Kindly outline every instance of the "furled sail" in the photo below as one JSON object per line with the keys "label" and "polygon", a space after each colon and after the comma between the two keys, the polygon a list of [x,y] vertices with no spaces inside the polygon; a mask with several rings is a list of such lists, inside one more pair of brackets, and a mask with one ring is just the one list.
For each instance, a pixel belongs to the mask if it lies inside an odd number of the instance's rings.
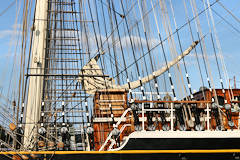
{"label": "furled sail", "polygon": [[[97,63],[97,61],[100,56],[100,54],[93,58],[83,67],[78,79],[82,84],[83,88],[85,89],[88,94],[94,94],[96,90],[101,89],[119,88],[128,90],[129,88],[128,84],[125,84],[121,86],[120,85],[116,85],[114,80],[113,78],[105,77],[101,69]],[[165,66],[149,75],[141,79],[143,85],[144,84],[148,82],[161,75],[174,65],[178,63],[181,59],[190,53],[196,46],[196,45],[200,42],[197,41],[193,42],[193,44],[180,55],[172,61],[168,63],[168,66]],[[134,89],[140,87],[140,80],[136,80],[138,81],[130,82],[131,89]]]}
{"label": "furled sail", "polygon": [[81,82],[82,85],[84,90],[89,94],[94,94],[97,89],[101,89],[114,88],[121,87],[116,85],[115,86],[115,82],[113,78],[105,77],[102,71],[102,70],[97,63],[98,60],[100,56],[100,54],[98,54],[98,55],[91,59],[82,69],[80,74],[79,75],[78,81]]}

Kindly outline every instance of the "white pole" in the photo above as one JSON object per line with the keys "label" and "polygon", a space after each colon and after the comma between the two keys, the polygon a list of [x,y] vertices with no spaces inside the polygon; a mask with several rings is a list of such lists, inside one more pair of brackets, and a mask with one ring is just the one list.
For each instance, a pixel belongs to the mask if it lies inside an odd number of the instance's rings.
{"label": "white pole", "polygon": [[144,128],[144,119],[145,121],[144,112],[144,103],[142,103],[142,131],[146,130]]}
{"label": "white pole", "polygon": [[173,103],[171,103],[171,117],[170,115],[171,121],[171,131],[173,131]]}
{"label": "white pole", "polygon": [[207,102],[207,130],[211,129],[210,128],[210,124],[209,119],[210,121],[209,112],[209,104]]}
{"label": "white pole", "polygon": [[[151,92],[150,94],[150,101],[154,100],[153,99],[153,96]],[[150,106],[150,108],[153,108],[153,103],[151,101]]]}
{"label": "white pole", "polygon": [[[45,48],[46,36],[47,16],[48,4],[48,0],[37,0],[36,3],[36,7],[35,20],[33,28],[33,39],[32,48],[31,59],[30,68],[37,68],[35,69],[31,69],[30,72],[31,75],[38,74],[43,74],[45,70],[41,69],[45,66],[44,57],[45,59]],[[30,144],[30,140],[35,136],[37,131],[37,127],[36,126],[40,118],[41,102],[43,87],[43,77],[41,76],[30,76],[29,79],[28,98],[27,96],[26,110],[25,123],[26,123],[24,127],[24,145],[27,146]]]}

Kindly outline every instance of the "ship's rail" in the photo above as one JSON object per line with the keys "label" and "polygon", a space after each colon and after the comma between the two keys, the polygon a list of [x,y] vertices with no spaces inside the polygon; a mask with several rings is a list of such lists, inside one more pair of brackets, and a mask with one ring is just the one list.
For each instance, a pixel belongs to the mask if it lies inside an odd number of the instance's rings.
{"label": "ship's rail", "polygon": [[[127,113],[131,111],[131,108],[127,108],[129,109],[126,109],[118,121],[114,126],[114,129],[118,128],[118,127],[120,124],[124,119],[124,118],[127,114]],[[99,151],[103,151],[105,147],[113,135],[113,129],[108,136],[104,143],[99,150]],[[123,129],[122,131],[119,132],[122,133]]]}
{"label": "ship's rail", "polygon": [[[135,100],[134,103],[137,104],[141,104],[141,115],[140,119],[142,126],[142,130],[145,131],[145,113],[148,112],[170,112],[170,130],[173,131],[174,129],[174,120],[175,118],[174,113],[175,109],[174,105],[176,104],[187,105],[193,104],[200,105],[205,104],[206,106],[205,111],[207,112],[207,116],[206,116],[205,120],[207,123],[207,130],[210,130],[210,121],[211,117],[210,116],[210,112],[211,110],[209,106],[212,102],[213,101],[170,101],[152,100]],[[163,104],[169,104],[170,106],[170,108],[161,109],[155,108],[146,108],[144,107],[146,103]]]}
{"label": "ship's rail", "polygon": [[195,104],[208,103],[212,103],[212,101],[167,101],[153,100],[134,100],[134,104],[135,102],[136,104],[139,103],[166,103],[181,104]]}
{"label": "ship's rail", "polygon": [[[131,126],[131,124],[125,124],[121,127],[119,135],[121,135],[125,129],[126,128]],[[108,148],[108,150],[111,150],[112,148],[116,143],[116,141],[112,139],[111,140],[110,139],[111,143]]]}
{"label": "ship's rail", "polygon": [[[113,124],[113,130],[112,130],[99,150],[99,151],[103,151],[107,147],[110,151],[118,143],[112,138],[114,129],[118,129],[119,126],[124,120],[130,111],[134,114],[134,109],[138,116],[134,116],[135,118],[138,117],[139,125],[137,131],[152,131],[157,129],[155,128],[152,130],[149,129],[149,120],[148,113],[155,113],[156,115],[160,115],[160,113],[164,113],[166,117],[165,124],[169,127],[166,131],[174,132],[179,130],[182,131],[194,131],[192,130],[201,131],[209,131],[207,132],[222,130],[222,131],[227,130],[229,131],[234,130],[239,130],[240,112],[231,113],[231,109],[233,105],[233,103],[239,103],[239,101],[234,101],[230,104],[224,104],[226,105],[230,105],[231,107],[227,109],[227,107],[221,106],[214,102],[205,100],[201,101],[170,101],[148,100],[136,100],[131,104],[130,104],[128,109],[124,111],[124,112],[118,121],[114,126]],[[128,125],[131,126],[131,124],[125,124],[125,122],[119,131],[119,138],[123,131]],[[150,120],[154,122],[159,121],[159,117],[150,116]],[[193,110],[197,108],[201,110],[201,115],[196,115]],[[181,123],[180,122],[179,114],[183,115],[184,123]],[[163,123],[159,122],[161,127],[157,128],[163,130]],[[184,128],[180,128],[181,124],[185,124]],[[221,119],[218,125],[217,119]],[[214,112],[218,113],[220,114],[216,116]],[[182,113],[177,113],[180,109]],[[137,108],[131,106],[133,105],[137,106]],[[191,120],[192,126],[189,125]],[[185,118],[189,115],[189,119]],[[185,110],[183,109],[185,106]],[[176,128],[176,124],[178,125]],[[187,114],[190,113],[190,115]]]}

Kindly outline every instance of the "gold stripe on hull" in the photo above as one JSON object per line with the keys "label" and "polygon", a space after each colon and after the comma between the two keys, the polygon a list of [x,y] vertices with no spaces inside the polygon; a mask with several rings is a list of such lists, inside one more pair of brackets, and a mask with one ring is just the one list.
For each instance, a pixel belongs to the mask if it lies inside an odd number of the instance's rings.
{"label": "gold stripe on hull", "polygon": [[8,155],[21,154],[21,155],[24,154],[159,154],[164,153],[162,154],[171,153],[240,153],[240,149],[219,149],[217,150],[130,150],[112,151],[39,151],[25,152],[27,151],[21,152],[0,152],[0,154]]}

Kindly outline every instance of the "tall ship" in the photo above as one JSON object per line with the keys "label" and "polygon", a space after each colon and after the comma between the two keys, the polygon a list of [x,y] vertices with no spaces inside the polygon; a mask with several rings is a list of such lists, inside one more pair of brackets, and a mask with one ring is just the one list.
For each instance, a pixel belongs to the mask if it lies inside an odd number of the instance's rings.
{"label": "tall ship", "polygon": [[231,86],[217,30],[218,23],[214,18],[218,14],[221,22],[225,20],[213,7],[220,7],[233,18],[238,19],[220,0],[34,0],[24,0],[22,16],[21,36],[19,44],[20,55],[17,60],[18,78],[11,80],[18,85],[7,92],[13,95],[5,98],[6,106],[1,107],[0,113],[6,123],[0,123],[0,160],[131,160],[135,158],[142,160],[152,159],[157,160],[229,160],[240,159],[240,89]]}

